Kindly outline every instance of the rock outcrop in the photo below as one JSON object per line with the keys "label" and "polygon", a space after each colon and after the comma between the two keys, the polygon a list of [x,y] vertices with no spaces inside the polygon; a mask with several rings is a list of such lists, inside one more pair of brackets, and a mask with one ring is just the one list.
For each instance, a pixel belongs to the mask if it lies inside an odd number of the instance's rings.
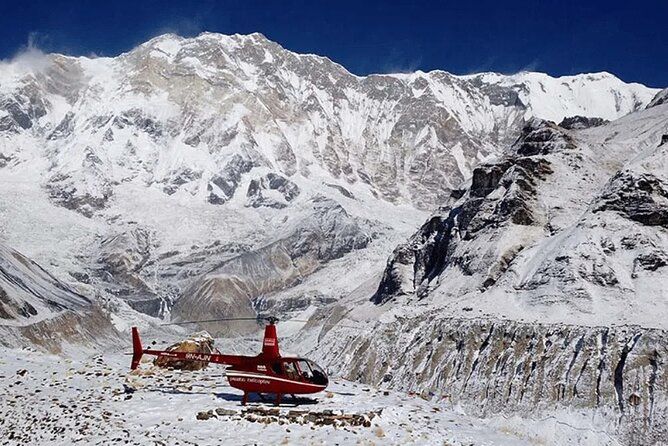
{"label": "rock outcrop", "polygon": [[664,104],[668,102],[668,88],[667,88],[658,92],[654,97],[649,103],[647,106],[647,108],[658,106]]}
{"label": "rock outcrop", "polygon": [[247,206],[255,207],[259,207],[263,206],[275,208],[283,208],[287,207],[288,203],[297,197],[300,192],[299,188],[295,183],[280,175],[272,173],[270,173],[260,178],[251,180],[246,194],[247,198]]}
{"label": "rock outcrop", "polygon": [[593,127],[597,127],[605,124],[610,121],[600,118],[596,117],[572,116],[563,119],[559,124],[560,127],[571,130],[582,129]]}
{"label": "rock outcrop", "polygon": [[552,123],[536,121],[524,128],[522,135],[511,149],[513,153],[491,163],[484,163],[475,168],[468,191],[451,205],[441,209],[406,243],[397,247],[389,261],[377,291],[371,299],[375,304],[383,304],[399,294],[416,294],[418,298],[423,297],[429,292],[431,282],[438,278],[446,268],[457,268],[462,274],[470,276],[476,273],[488,273],[479,286],[484,288],[493,284],[504,271],[520,249],[519,245],[509,250],[500,259],[478,257],[467,247],[482,234],[510,225],[529,226],[545,225],[546,215],[536,206],[537,188],[544,179],[552,173],[551,162],[544,156],[558,151],[574,150],[572,139]]}
{"label": "rock outcrop", "polygon": [[606,211],[617,211],[627,218],[648,226],[661,226],[668,229],[668,184],[651,174],[638,174],[631,171],[623,171],[616,175],[606,187],[593,212]]}

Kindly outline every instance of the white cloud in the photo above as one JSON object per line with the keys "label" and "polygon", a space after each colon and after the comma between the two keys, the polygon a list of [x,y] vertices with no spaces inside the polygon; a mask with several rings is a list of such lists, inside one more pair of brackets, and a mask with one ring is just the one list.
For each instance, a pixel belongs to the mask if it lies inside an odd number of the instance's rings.
{"label": "white cloud", "polygon": [[51,62],[50,57],[35,45],[35,34],[30,34],[26,46],[22,47],[15,55],[8,59],[0,60],[0,69],[7,74],[13,74],[16,76],[21,76],[30,73],[38,73],[42,72],[48,68]]}

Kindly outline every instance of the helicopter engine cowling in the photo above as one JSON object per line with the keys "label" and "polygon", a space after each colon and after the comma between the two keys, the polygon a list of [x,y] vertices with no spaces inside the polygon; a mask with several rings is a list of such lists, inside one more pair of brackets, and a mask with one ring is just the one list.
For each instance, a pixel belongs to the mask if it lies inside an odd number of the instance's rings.
{"label": "helicopter engine cowling", "polygon": [[277,358],[280,357],[277,334],[276,329],[276,325],[272,323],[265,326],[265,330],[262,349],[262,355],[267,359]]}

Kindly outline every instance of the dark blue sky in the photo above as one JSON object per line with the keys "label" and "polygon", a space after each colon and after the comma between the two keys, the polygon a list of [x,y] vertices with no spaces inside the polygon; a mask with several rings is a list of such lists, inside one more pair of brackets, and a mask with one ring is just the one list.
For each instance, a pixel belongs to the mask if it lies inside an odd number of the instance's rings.
{"label": "dark blue sky", "polygon": [[8,58],[25,46],[30,34],[41,49],[77,55],[116,55],[160,33],[171,32],[191,36],[203,31],[248,33],[258,31],[294,51],[316,53],[330,57],[355,73],[442,69],[459,74],[483,71],[515,72],[524,69],[542,71],[554,75],[608,70],[626,81],[635,81],[658,87],[668,86],[668,0],[602,1],[480,1],[460,0],[456,2],[398,1],[256,1],[252,0],[232,1],[145,1],[111,0],[103,2],[83,1],[38,1],[0,0],[0,58]]}

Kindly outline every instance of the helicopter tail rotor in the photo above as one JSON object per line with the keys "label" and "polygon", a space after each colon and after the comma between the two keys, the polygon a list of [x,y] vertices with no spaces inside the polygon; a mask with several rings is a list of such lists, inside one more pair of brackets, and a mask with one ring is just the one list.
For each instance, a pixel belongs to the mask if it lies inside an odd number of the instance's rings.
{"label": "helicopter tail rotor", "polygon": [[132,327],[132,333],[133,353],[131,367],[132,370],[135,370],[138,366],[141,360],[143,354],[143,350],[139,334],[137,327]]}

